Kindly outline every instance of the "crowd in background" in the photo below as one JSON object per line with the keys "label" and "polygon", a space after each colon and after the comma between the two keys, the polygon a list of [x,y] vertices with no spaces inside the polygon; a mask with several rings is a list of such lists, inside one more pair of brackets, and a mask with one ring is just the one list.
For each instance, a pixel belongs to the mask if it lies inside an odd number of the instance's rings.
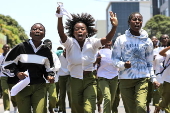
{"label": "crowd in background", "polygon": [[[110,12],[110,21],[113,27],[105,37],[99,39],[95,38],[90,38],[98,32],[94,27],[94,19],[91,15],[86,13],[78,14],[72,14],[72,20],[68,19],[66,23],[66,27],[63,26],[62,17],[65,13],[60,13],[63,11],[61,6],[57,8],[56,15],[58,18],[57,30],[61,40],[60,42],[65,48],[58,47],[56,53],[52,51],[52,43],[49,38],[43,41],[46,31],[44,26],[40,23],[36,23],[31,27],[30,34],[31,39],[17,45],[10,50],[10,46],[6,43],[3,47],[3,52],[0,57],[1,69],[1,86],[0,95],[3,99],[4,113],[10,113],[10,98],[14,108],[14,112],[25,113],[44,113],[51,112],[66,113],[66,104],[65,99],[67,93],[70,108],[72,113],[95,113],[96,109],[100,113],[118,113],[117,107],[119,106],[120,96],[121,95],[126,113],[151,113],[149,106],[152,100],[155,107],[154,113],[164,112],[166,113],[170,113],[169,105],[170,101],[169,95],[170,79],[169,75],[170,71],[169,63],[170,65],[170,42],[168,34],[162,34],[159,39],[154,36],[149,38],[147,33],[142,27],[143,18],[141,14],[137,12],[130,14],[127,20],[129,27],[124,34],[117,37],[115,42],[112,42],[112,38],[116,31],[118,25],[118,21],[115,13]],[[14,96],[10,96],[10,92],[15,85],[29,77],[29,83],[20,91]],[[64,28],[68,31],[66,35],[64,32]]]}

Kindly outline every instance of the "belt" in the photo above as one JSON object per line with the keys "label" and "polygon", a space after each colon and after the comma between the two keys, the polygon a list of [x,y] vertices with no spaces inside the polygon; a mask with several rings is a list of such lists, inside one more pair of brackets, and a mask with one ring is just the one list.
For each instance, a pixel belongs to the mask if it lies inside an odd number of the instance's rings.
{"label": "belt", "polygon": [[85,75],[93,72],[94,71],[83,71],[83,75]]}

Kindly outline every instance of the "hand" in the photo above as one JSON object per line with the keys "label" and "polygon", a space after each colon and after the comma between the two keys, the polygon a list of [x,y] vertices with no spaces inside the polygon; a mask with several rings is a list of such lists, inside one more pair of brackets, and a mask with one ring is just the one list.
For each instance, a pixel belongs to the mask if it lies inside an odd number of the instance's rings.
{"label": "hand", "polygon": [[23,72],[18,72],[17,75],[20,80],[22,80],[26,78],[27,77],[29,76]]}
{"label": "hand", "polygon": [[116,27],[117,27],[118,23],[117,17],[116,13],[114,13],[111,11],[109,12],[111,17],[110,18],[111,24]]}
{"label": "hand", "polygon": [[54,76],[47,76],[47,79],[50,83],[54,83]]}
{"label": "hand", "polygon": [[156,81],[154,83],[153,81],[153,85],[156,87],[154,88],[158,88],[160,85],[160,83]]}
{"label": "hand", "polygon": [[60,14],[60,6],[58,6],[57,9],[56,13]]}
{"label": "hand", "polygon": [[131,68],[131,62],[130,61],[126,61],[124,65],[126,69],[127,68]]}
{"label": "hand", "polygon": [[100,63],[101,62],[101,58],[103,57],[99,56],[98,56],[96,60],[96,63]]}

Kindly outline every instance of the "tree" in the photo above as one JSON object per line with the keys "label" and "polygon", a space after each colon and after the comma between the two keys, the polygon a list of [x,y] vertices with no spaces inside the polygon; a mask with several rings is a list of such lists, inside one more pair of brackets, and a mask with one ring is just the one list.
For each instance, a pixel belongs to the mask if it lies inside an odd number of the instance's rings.
{"label": "tree", "polygon": [[5,16],[1,14],[0,15],[0,33],[5,34],[3,35],[7,36],[7,43],[12,47],[13,47],[19,43],[23,42],[24,40],[28,39],[28,37],[25,32],[25,31],[18,23],[15,19],[13,19],[9,16]]}
{"label": "tree", "polygon": [[165,15],[156,15],[154,16],[148,21],[147,22],[143,29],[145,29],[148,33],[149,37],[155,36],[159,38],[162,34],[168,34],[170,37],[170,17],[166,17]]}

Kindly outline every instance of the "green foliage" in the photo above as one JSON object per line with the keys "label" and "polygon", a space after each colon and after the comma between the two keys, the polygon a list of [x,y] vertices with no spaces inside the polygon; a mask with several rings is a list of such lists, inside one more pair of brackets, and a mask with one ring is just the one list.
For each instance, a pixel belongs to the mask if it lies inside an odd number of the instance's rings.
{"label": "green foliage", "polygon": [[148,32],[149,36],[149,37],[156,36],[158,38],[163,34],[168,34],[170,37],[170,17],[167,17],[163,15],[156,15],[154,16],[148,21],[147,22],[143,29],[144,29]]}
{"label": "green foliage", "polygon": [[7,43],[12,47],[13,47],[18,44],[22,42],[27,39],[28,39],[28,37],[25,32],[25,31],[18,23],[15,19],[13,19],[9,16],[5,16],[1,14],[0,15],[0,33],[1,33],[7,36]]}

